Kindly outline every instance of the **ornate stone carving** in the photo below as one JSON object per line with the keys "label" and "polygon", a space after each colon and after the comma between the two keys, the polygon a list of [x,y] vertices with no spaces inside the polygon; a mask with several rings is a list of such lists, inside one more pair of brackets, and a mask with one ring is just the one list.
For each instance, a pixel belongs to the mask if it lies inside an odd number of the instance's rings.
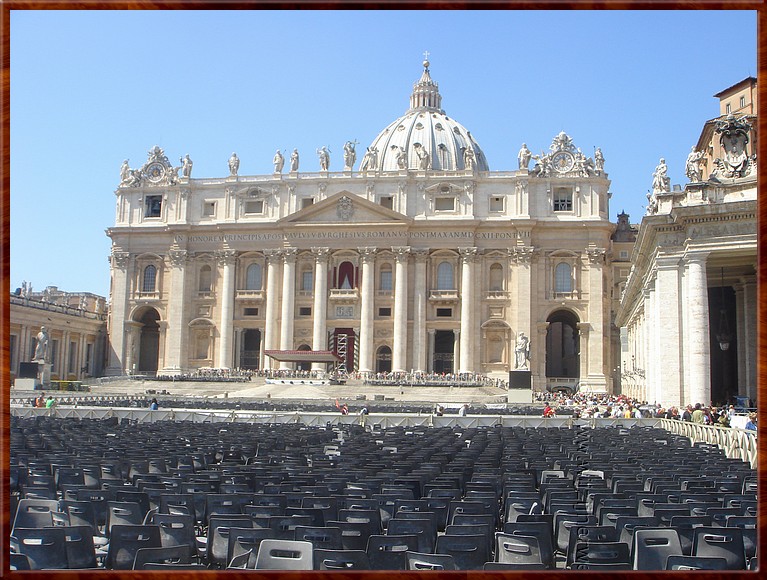
{"label": "ornate stone carving", "polygon": [[415,143],[414,146],[418,160],[418,168],[421,170],[428,170],[431,166],[431,157],[428,151],[424,146],[419,143]]}
{"label": "ornate stone carving", "polygon": [[327,189],[327,184],[325,183],[319,183],[318,186],[318,195],[320,198],[324,197]]}
{"label": "ornate stone carving", "polygon": [[223,266],[228,264],[230,265],[235,264],[238,253],[236,250],[227,249],[225,250],[219,250],[214,253],[215,257],[219,264]]}
{"label": "ornate stone carving", "polygon": [[356,154],[355,145],[359,143],[355,140],[356,141],[347,141],[344,145],[344,170],[349,171],[353,169],[354,164],[356,160]]}
{"label": "ornate stone carving", "polygon": [[173,167],[162,149],[158,146],[154,146],[148,153],[147,162],[139,169],[129,169],[128,160],[123,161],[120,171],[120,187],[159,186],[175,185],[178,181],[177,177],[178,169]]}
{"label": "ornate stone carving", "polygon": [[317,262],[325,261],[328,257],[330,252],[330,247],[312,247],[311,250],[314,255]]}
{"label": "ornate stone carving", "polygon": [[531,246],[516,246],[510,250],[510,251],[515,262],[522,264],[529,264],[532,259],[534,254],[535,248]]}
{"label": "ornate stone carving", "polygon": [[466,182],[464,185],[464,191],[467,196],[471,197],[474,193],[476,184],[473,182]]}
{"label": "ornate stone carving", "polygon": [[330,149],[326,146],[322,146],[321,148],[316,150],[319,159],[320,171],[329,171],[330,155]]}
{"label": "ornate stone carving", "polygon": [[264,255],[269,263],[277,264],[280,263],[282,254],[283,253],[282,249],[265,249],[263,251]]}
{"label": "ornate stone carving", "polygon": [[418,248],[411,250],[411,254],[414,256],[416,263],[422,263],[427,261],[429,257],[429,248]]}
{"label": "ornate stone carving", "polygon": [[375,189],[375,182],[373,181],[368,181],[366,184],[366,194],[369,198],[373,196]]}
{"label": "ornate stone carving", "polygon": [[127,267],[128,262],[130,255],[128,252],[122,251],[112,251],[112,262],[115,268],[123,269]]}
{"label": "ornate stone carving", "polygon": [[170,263],[172,267],[179,267],[183,266],[189,256],[187,250],[175,249],[170,249],[168,255]]}
{"label": "ornate stone carving", "polygon": [[275,174],[281,174],[283,169],[285,160],[282,152],[278,149],[273,157],[274,171]]}
{"label": "ornate stone carving", "polygon": [[585,251],[591,264],[599,264],[604,263],[606,252],[605,248],[590,248]]}
{"label": "ornate stone carving", "polygon": [[715,130],[720,136],[720,144],[724,153],[724,158],[718,158],[714,160],[715,168],[712,177],[721,178],[736,178],[745,177],[752,174],[756,165],[756,155],[749,157],[747,150],[751,126],[745,117],[737,118],[731,114],[723,120],[717,122]]}
{"label": "ornate stone carving", "polygon": [[354,213],[354,206],[352,200],[348,196],[344,195],[339,200],[337,204],[337,214],[340,219],[344,221],[349,221]]}
{"label": "ornate stone carving", "polygon": [[182,158],[180,158],[182,175],[184,178],[189,179],[191,175],[193,163],[188,153]]}
{"label": "ornate stone carving", "polygon": [[288,248],[283,248],[282,253],[283,253],[283,257],[285,264],[295,263],[297,258],[298,248],[294,247],[286,247]]}
{"label": "ornate stone carving", "polygon": [[685,163],[685,173],[692,183],[701,182],[701,173],[700,162],[703,157],[703,152],[696,151],[695,146],[692,146]]}
{"label": "ornate stone carving", "polygon": [[457,249],[461,256],[462,262],[475,262],[478,256],[478,247],[462,247]]}
{"label": "ornate stone carving", "polygon": [[405,262],[407,261],[409,256],[410,250],[410,246],[396,246],[392,247],[392,251],[395,255],[395,257],[398,263]]}
{"label": "ornate stone carving", "polygon": [[532,154],[524,142],[518,154],[518,165],[519,169],[528,170]]}
{"label": "ornate stone carving", "polygon": [[299,154],[296,148],[291,154],[290,161],[290,172],[297,172],[299,168]]}
{"label": "ornate stone carving", "polygon": [[236,154],[234,151],[228,161],[228,167],[230,172],[230,176],[237,176],[240,164],[240,161]]}
{"label": "ornate stone carving", "polygon": [[358,251],[360,255],[361,261],[363,264],[367,263],[371,263],[374,261],[377,250],[377,247],[359,247]]}
{"label": "ornate stone carving", "polygon": [[580,149],[575,147],[572,139],[563,130],[554,138],[550,147],[550,153],[530,156],[537,161],[530,175],[534,177],[589,177],[595,174],[595,168],[594,161],[584,155]]}
{"label": "ornate stone carving", "polygon": [[372,148],[368,147],[360,166],[360,170],[376,171],[378,164],[378,150],[376,147]]}
{"label": "ornate stone carving", "polygon": [[604,171],[605,158],[604,157],[600,147],[596,147],[594,158],[595,170],[595,174],[601,175]]}

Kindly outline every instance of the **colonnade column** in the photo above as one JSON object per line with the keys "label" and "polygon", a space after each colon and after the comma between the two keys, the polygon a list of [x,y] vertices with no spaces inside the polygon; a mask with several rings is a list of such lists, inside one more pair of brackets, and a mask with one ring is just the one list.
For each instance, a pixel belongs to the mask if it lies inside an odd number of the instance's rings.
{"label": "colonnade column", "polygon": [[407,328],[408,324],[407,317],[407,269],[410,250],[409,246],[391,247],[396,257],[395,278],[394,317],[394,332],[392,366],[392,372],[405,372],[407,361]]}
{"label": "colonnade column", "polygon": [[243,338],[243,328],[239,327],[234,329],[234,335],[233,358],[233,363],[235,368],[241,368],[242,336]]}
{"label": "colonnade column", "polygon": [[736,314],[736,325],[743,328],[743,338],[738,341],[743,343],[742,348],[738,352],[738,358],[743,358],[744,390],[739,389],[739,394],[747,396],[755,402],[757,398],[757,379],[756,374],[757,364],[757,288],[755,276],[741,277],[742,293],[742,308]]}
{"label": "colonnade column", "polygon": [[127,321],[124,326],[124,332],[127,344],[125,352],[125,369],[128,374],[134,374],[138,366],[139,350],[140,334],[142,325],[137,322]]}
{"label": "colonnade column", "polygon": [[605,297],[605,289],[603,285],[603,272],[606,252],[605,248],[592,248],[587,251],[589,263],[588,283],[589,293],[589,299],[588,314],[592,332],[588,336],[587,382],[592,391],[601,392],[607,392],[607,375],[609,369],[605,363],[606,351],[610,350],[605,348],[605,336],[610,336],[605,331],[605,301],[610,299]]}
{"label": "colonnade column", "polygon": [[221,302],[222,306],[221,311],[221,316],[219,328],[220,338],[218,362],[218,367],[227,369],[232,368],[233,364],[232,349],[232,341],[233,319],[235,265],[237,252],[233,250],[222,250],[216,254],[220,264],[223,265],[223,277]]}
{"label": "colonnade column", "polygon": [[[293,346],[294,328],[293,329],[294,315],[295,287],[295,276],[297,252],[297,248],[285,248],[283,251],[283,260],[284,264],[282,284],[282,302],[280,332],[280,350],[292,350]],[[291,367],[287,361],[280,361],[280,370],[289,370]]]}
{"label": "colonnade column", "polygon": [[414,369],[419,372],[427,371],[426,358],[427,351],[426,336],[426,305],[427,299],[426,276],[426,266],[429,254],[429,250],[424,248],[413,250],[415,261],[413,336],[413,354],[412,359]]}
{"label": "colonnade column", "polygon": [[688,358],[686,365],[689,370],[689,402],[693,405],[698,402],[708,406],[711,402],[710,353],[709,320],[708,289],[706,270],[706,260],[709,252],[690,252],[685,257],[688,294],[686,302],[688,309],[688,332],[684,333],[682,340],[689,345]]}
{"label": "colonnade column", "polygon": [[183,371],[182,364],[186,363],[185,353],[189,335],[185,316],[186,292],[186,265],[188,254],[186,250],[172,248],[169,252],[169,258],[171,269],[171,282],[169,291],[168,314],[168,327],[174,330],[166,335],[167,341],[165,352],[165,367],[162,374],[179,374]]}
{"label": "colonnade column", "polygon": [[[265,328],[263,340],[264,350],[275,350],[277,345],[276,330],[277,330],[279,293],[278,288],[278,274],[281,263],[282,250],[278,249],[264,250],[264,254],[267,260],[267,281],[265,315]],[[275,363],[274,359],[263,357],[264,369],[270,369],[275,367]]]}
{"label": "colonnade column", "polygon": [[539,322],[537,325],[537,338],[538,350],[540,354],[536,357],[531,355],[531,361],[530,365],[531,369],[536,368],[539,379],[539,389],[545,392],[547,385],[546,372],[547,334],[550,322]]}
{"label": "colonnade column", "polygon": [[362,263],[361,304],[359,341],[359,371],[363,373],[373,372],[373,360],[374,312],[374,262],[377,249],[373,247],[362,247],[358,249]]}
{"label": "colonnade column", "polygon": [[454,356],[453,373],[458,373],[462,372],[458,363],[460,361],[461,353],[461,329],[453,329],[454,339]]}
{"label": "colonnade column", "polygon": [[[313,331],[312,350],[326,350],[327,346],[327,334],[326,330],[327,322],[327,286],[328,282],[327,267],[327,262],[330,249],[327,247],[312,247],[311,250],[315,257],[314,299],[313,306]],[[323,370],[325,363],[314,362],[312,365],[312,370],[319,371]]]}
{"label": "colonnade column", "polygon": [[[110,338],[110,350],[105,374],[114,376],[123,374],[126,370],[124,357],[125,339],[124,332],[120,331],[124,325],[128,301],[128,293],[129,289],[128,276],[129,252],[113,250],[112,255],[112,273],[113,277],[111,293],[111,303],[110,322],[112,330]],[[25,356],[29,355],[30,348],[27,340]]]}
{"label": "colonnade column", "polygon": [[459,248],[462,263],[461,286],[461,329],[459,373],[468,373],[475,372],[474,357],[474,342],[476,337],[474,321],[474,286],[476,281],[475,264],[477,259],[478,249],[474,247]]}
{"label": "colonnade column", "polygon": [[426,368],[426,372],[430,373],[433,372],[433,365],[436,333],[436,329],[428,329],[428,347]]}
{"label": "colonnade column", "polygon": [[685,403],[690,401],[684,385],[682,359],[683,351],[679,344],[682,339],[680,281],[679,255],[663,255],[656,258],[656,268],[655,285],[651,294],[653,335],[650,339],[652,344],[651,359],[647,364],[651,371],[648,377],[646,393],[649,399],[654,393],[662,392],[662,402],[679,406],[684,396]]}

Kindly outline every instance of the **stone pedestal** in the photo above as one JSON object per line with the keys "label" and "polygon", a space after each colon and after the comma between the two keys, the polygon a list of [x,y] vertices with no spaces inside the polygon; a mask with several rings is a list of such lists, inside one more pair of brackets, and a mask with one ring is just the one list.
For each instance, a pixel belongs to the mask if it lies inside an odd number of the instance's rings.
{"label": "stone pedestal", "polygon": [[45,388],[50,387],[50,383],[51,369],[52,365],[48,363],[40,362],[37,364],[39,365],[38,382]]}
{"label": "stone pedestal", "polygon": [[530,370],[520,369],[509,371],[509,389],[507,397],[507,402],[512,403],[532,403],[533,398],[532,391],[532,374]]}
{"label": "stone pedestal", "polygon": [[14,388],[21,390],[37,390],[39,387],[39,381],[35,378],[16,378],[14,382]]}

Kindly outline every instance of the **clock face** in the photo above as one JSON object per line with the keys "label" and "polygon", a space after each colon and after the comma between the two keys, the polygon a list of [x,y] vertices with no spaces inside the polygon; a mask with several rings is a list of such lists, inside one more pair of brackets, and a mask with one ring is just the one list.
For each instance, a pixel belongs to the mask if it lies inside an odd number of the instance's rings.
{"label": "clock face", "polygon": [[157,162],[152,162],[146,169],[144,173],[149,181],[154,182],[159,182],[163,177],[165,173],[165,169],[162,164]]}
{"label": "clock face", "polygon": [[574,158],[572,154],[568,152],[564,151],[560,151],[553,155],[552,160],[552,164],[554,169],[559,172],[562,173],[570,171],[574,165]]}

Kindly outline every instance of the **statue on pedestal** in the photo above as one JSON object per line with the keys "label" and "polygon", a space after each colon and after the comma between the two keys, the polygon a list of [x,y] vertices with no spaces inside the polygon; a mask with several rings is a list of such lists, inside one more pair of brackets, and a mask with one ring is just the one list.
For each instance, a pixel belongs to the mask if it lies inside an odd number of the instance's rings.
{"label": "statue on pedestal", "polygon": [[230,176],[238,176],[238,170],[240,165],[240,161],[236,154],[234,151],[228,161],[228,165],[230,172]]}
{"label": "statue on pedestal", "polygon": [[364,157],[361,164],[361,170],[376,170],[378,163],[378,149],[368,147]]}
{"label": "statue on pedestal", "polygon": [[46,327],[42,326],[37,336],[37,342],[32,362],[44,363],[48,362],[49,352],[49,336]]}
{"label": "statue on pedestal", "polygon": [[595,169],[596,173],[600,174],[604,172],[604,166],[605,160],[601,148],[597,147],[595,151],[594,159],[595,163]]}
{"label": "statue on pedestal", "polygon": [[667,175],[667,166],[664,158],[661,158],[653,174],[652,193],[666,193],[670,192],[670,179]]}
{"label": "statue on pedestal", "polygon": [[356,153],[355,146],[357,142],[347,141],[344,145],[344,160],[345,170],[352,170],[356,159]]}
{"label": "statue on pedestal", "polygon": [[330,152],[327,146],[324,146],[316,151],[318,155],[320,167],[320,171],[328,171],[329,167],[330,157]]}
{"label": "statue on pedestal", "polygon": [[273,159],[274,169],[274,173],[280,173],[281,175],[284,165],[284,157],[278,148]]}
{"label": "statue on pedestal", "polygon": [[193,162],[188,154],[187,154],[180,160],[182,164],[181,170],[182,168],[182,176],[185,178],[190,178],[193,164]]}
{"label": "statue on pedestal", "polygon": [[298,149],[294,149],[291,155],[290,160],[290,172],[297,172],[299,167],[299,154],[297,150]]}
{"label": "statue on pedestal", "polygon": [[528,169],[532,154],[524,142],[518,154],[518,159],[519,169]]}
{"label": "statue on pedestal", "polygon": [[517,339],[515,347],[515,369],[528,369],[528,362],[530,353],[529,348],[529,338],[522,332],[520,332]]}
{"label": "statue on pedestal", "polygon": [[466,147],[463,154],[464,160],[464,165],[466,170],[472,171],[475,169],[476,159],[475,150],[471,147]]}

